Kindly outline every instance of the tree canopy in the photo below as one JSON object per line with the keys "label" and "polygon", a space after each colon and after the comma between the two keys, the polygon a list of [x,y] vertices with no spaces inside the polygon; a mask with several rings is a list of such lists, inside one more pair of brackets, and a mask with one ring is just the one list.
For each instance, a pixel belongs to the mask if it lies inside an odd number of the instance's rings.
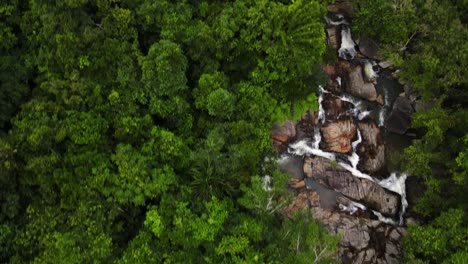
{"label": "tree canopy", "polygon": [[[239,0],[235,1],[57,0],[14,1],[0,3],[0,198],[0,262],[26,263],[278,263],[283,259],[296,263],[304,263],[311,259],[329,262],[337,244],[337,238],[329,235],[307,214],[301,213],[290,219],[280,215],[289,195],[284,191],[285,178],[273,165],[264,161],[264,157],[274,155],[269,138],[269,129],[273,121],[291,120],[291,109],[316,109],[315,91],[322,78],[319,71],[325,49],[323,18],[326,12],[325,1],[261,1]],[[261,178],[266,174],[274,176],[274,190],[262,189]],[[298,236],[305,241],[295,247]]]}

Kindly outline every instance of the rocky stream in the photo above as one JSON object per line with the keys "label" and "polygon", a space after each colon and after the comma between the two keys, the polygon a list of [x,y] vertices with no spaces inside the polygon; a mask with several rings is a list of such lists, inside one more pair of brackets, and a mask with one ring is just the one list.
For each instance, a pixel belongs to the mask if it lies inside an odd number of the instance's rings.
{"label": "rocky stream", "polygon": [[336,64],[323,66],[324,72],[330,77],[325,87],[319,87],[319,109],[316,113],[308,111],[297,123],[288,120],[282,125],[276,124],[271,130],[271,135],[274,146],[282,153],[277,165],[292,177],[289,186],[295,193],[295,198],[285,211],[286,216],[301,208],[310,208],[314,217],[325,225],[331,234],[340,234],[342,238],[338,255],[343,263],[398,263],[401,255],[400,244],[401,238],[406,235],[407,213],[408,204],[405,184],[407,177],[404,173],[394,172],[390,165],[388,149],[394,149],[389,144],[394,136],[405,134],[410,126],[417,96],[409,92],[401,93],[407,89],[394,78],[395,71],[389,62],[378,60],[373,42],[367,39],[356,40],[352,39],[351,26],[352,10],[344,2],[329,6],[326,27],[328,44],[336,50],[338,57]]}

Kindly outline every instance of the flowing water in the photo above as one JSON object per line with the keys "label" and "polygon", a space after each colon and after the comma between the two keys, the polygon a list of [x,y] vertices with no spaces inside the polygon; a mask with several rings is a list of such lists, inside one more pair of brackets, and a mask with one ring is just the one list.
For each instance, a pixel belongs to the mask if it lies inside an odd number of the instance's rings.
{"label": "flowing water", "polygon": [[340,58],[345,59],[351,58],[352,59],[357,55],[356,44],[353,40],[351,36],[351,29],[347,26],[343,26],[343,28],[341,32],[342,41],[341,46],[338,52]]}
{"label": "flowing water", "polygon": [[[362,142],[361,131],[357,128],[357,138],[352,144],[352,153],[348,156],[325,151],[320,148],[321,137],[320,130],[320,126],[326,122],[326,115],[322,104],[324,99],[323,95],[330,92],[319,86],[319,101],[318,123],[315,127],[313,137],[300,140],[290,144],[288,148],[288,153],[281,157],[279,163],[283,170],[296,177],[303,177],[303,172],[297,172],[303,169],[300,161],[305,156],[317,156],[325,158],[332,161],[351,173],[355,177],[366,179],[374,182],[386,189],[401,195],[401,210],[399,216],[399,221],[383,216],[379,211],[372,211],[379,220],[386,223],[397,225],[403,223],[403,215],[408,205],[406,198],[405,183],[407,176],[406,174],[391,173],[389,177],[383,180],[379,180],[357,169],[360,158],[357,152],[358,145]],[[383,125],[387,113],[391,108],[392,103],[401,91],[401,87],[387,77],[385,73],[379,75],[376,70],[376,63],[371,60],[362,60],[364,67],[364,74],[367,81],[377,82],[376,88],[378,93],[384,95],[385,103],[383,106],[376,103],[360,99],[349,94],[344,93],[336,96],[343,101],[348,102],[352,105],[352,108],[339,116],[350,116],[357,120],[362,120],[369,117],[377,120],[378,125],[383,129]],[[342,43],[338,53],[340,58],[348,60],[353,60],[358,54],[354,40],[352,38],[350,28],[342,16],[338,15],[335,20],[327,18],[327,23],[334,25],[341,25],[342,29],[341,34]],[[306,185],[308,189],[316,190],[322,198],[321,205],[326,208],[333,207],[336,202],[336,198],[338,194],[334,190],[330,190],[311,179],[306,179]],[[366,206],[356,202],[347,205],[339,204],[339,209],[352,214],[358,210],[366,210]],[[342,84],[342,78],[339,76],[336,80],[341,87]]]}

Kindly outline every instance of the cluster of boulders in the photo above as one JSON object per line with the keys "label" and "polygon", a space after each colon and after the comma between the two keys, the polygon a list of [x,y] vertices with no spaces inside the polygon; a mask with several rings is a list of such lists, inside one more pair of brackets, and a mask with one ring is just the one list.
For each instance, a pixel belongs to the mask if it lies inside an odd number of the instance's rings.
{"label": "cluster of boulders", "polygon": [[[400,196],[383,188],[374,182],[364,179],[357,178],[327,159],[313,156],[305,156],[303,162],[304,178],[293,178],[288,186],[297,192],[292,203],[284,210],[285,216],[290,216],[294,211],[305,208],[310,209],[315,219],[323,223],[330,233],[339,234],[342,238],[338,255],[344,263],[397,263],[400,256],[400,240],[406,234],[404,228],[385,223],[375,219],[372,210],[378,211],[390,219],[397,219],[400,208]],[[331,208],[323,205],[324,201],[318,191],[309,187],[307,181],[311,179],[336,192],[334,207]],[[328,196],[323,199],[330,199]]]}
{"label": "cluster of boulders", "polygon": [[[306,156],[301,159],[302,168],[301,173],[295,173],[288,186],[297,193],[292,203],[285,209],[284,214],[289,217],[294,211],[304,208],[310,208],[315,219],[322,222],[331,234],[340,234],[342,238],[338,257],[345,263],[397,263],[400,256],[400,240],[406,233],[404,228],[387,223],[391,222],[398,223],[401,203],[400,195],[383,188],[373,180],[355,177],[351,172],[342,168],[337,162],[313,155]],[[318,128],[321,136],[320,149],[327,152],[335,153],[337,160],[344,159],[355,151],[359,156],[358,170],[378,178],[385,165],[385,145],[380,128],[372,118],[358,118],[349,113],[355,106],[339,97],[344,92],[372,103],[384,104],[384,97],[376,92],[375,65],[371,64],[369,58],[376,58],[376,47],[371,40],[361,39],[357,48],[359,54],[351,61],[341,59],[334,65],[323,65],[323,71],[331,78],[326,86],[321,105],[324,111],[323,123],[319,122],[318,112],[307,111],[297,124],[288,120],[283,124],[275,124],[271,130],[271,136],[274,146],[281,152],[285,151],[290,143],[303,138],[312,138]],[[407,96],[397,99],[385,125],[390,132],[405,133],[409,126],[414,109],[405,99],[410,100]],[[330,23],[326,30],[328,43],[338,51],[341,45],[341,23]],[[338,2],[328,7],[329,13],[338,13],[348,18],[352,17],[352,8],[344,2]],[[311,181],[331,191],[335,195],[323,197],[323,193],[309,184]],[[393,67],[390,62],[382,62],[377,65],[381,68]],[[331,206],[324,206],[324,200],[332,198]],[[390,220],[385,222],[378,220],[377,214]],[[357,146],[352,145],[360,136],[361,140]]]}

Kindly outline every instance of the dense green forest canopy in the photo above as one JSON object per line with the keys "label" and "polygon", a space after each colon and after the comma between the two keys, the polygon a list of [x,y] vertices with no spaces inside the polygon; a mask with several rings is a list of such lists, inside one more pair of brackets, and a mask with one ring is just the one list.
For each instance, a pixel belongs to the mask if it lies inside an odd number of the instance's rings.
{"label": "dense green forest canopy", "polygon": [[[324,81],[319,65],[331,56],[326,51],[323,17],[329,0],[152,1],[144,0],[10,0],[0,4],[0,262],[21,263],[264,263],[309,263],[313,260],[330,263],[338,238],[328,235],[307,213],[300,213],[290,220],[279,216],[287,200],[284,186],[286,179],[266,157],[274,156],[269,137],[271,122],[297,117],[307,109],[316,107],[315,87]],[[352,29],[359,36],[369,36],[379,43],[383,58],[392,60],[401,70],[400,77],[421,93],[424,99],[436,102],[429,111],[419,112],[412,121],[420,136],[403,154],[401,167],[415,177],[422,177],[427,189],[415,210],[425,219],[424,226],[412,226],[404,249],[408,263],[461,263],[468,258],[468,163],[467,18],[468,0],[351,0],[356,10]],[[274,176],[274,190],[265,191],[261,176]]]}
{"label": "dense green forest canopy", "polygon": [[[325,49],[323,18],[326,14],[326,1],[241,1],[53,0],[14,0],[0,3],[0,203],[0,263],[242,263],[284,262],[305,263],[312,259],[328,262],[337,245],[337,238],[330,236],[306,213],[287,220],[281,217],[282,208],[288,203],[284,187],[286,178],[279,173],[273,161],[264,161],[264,157],[275,156],[269,137],[271,122],[291,118],[291,108],[298,114],[316,106],[315,93],[317,84],[323,81],[320,66]],[[260,177],[267,174],[275,177],[274,189],[266,192]]]}

